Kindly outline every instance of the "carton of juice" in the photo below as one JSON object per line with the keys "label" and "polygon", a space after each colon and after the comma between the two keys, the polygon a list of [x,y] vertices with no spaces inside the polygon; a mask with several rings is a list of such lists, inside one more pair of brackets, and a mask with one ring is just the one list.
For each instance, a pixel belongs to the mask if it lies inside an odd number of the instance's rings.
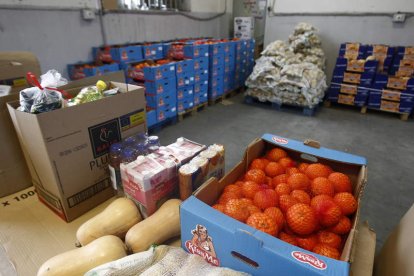
{"label": "carton of juice", "polygon": [[154,213],[164,202],[170,198],[177,185],[177,166],[173,159],[165,156],[162,157],[151,154],[147,156],[139,156],[136,161],[126,164],[121,164],[121,176],[124,189],[126,196],[131,199],[136,203],[144,217],[147,217]]}

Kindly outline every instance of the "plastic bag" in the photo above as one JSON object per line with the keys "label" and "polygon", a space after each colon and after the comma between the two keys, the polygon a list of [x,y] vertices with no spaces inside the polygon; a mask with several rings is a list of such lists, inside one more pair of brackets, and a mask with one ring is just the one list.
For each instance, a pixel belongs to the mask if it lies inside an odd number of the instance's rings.
{"label": "plastic bag", "polygon": [[27,73],[27,79],[30,84],[34,86],[20,91],[20,106],[19,110],[36,114],[46,112],[57,109],[61,108],[63,105],[63,101],[62,92],[55,88],[67,84],[67,80],[62,77],[60,73],[55,70],[49,70],[48,72],[40,77],[41,81],[40,84],[36,77],[32,72]]}

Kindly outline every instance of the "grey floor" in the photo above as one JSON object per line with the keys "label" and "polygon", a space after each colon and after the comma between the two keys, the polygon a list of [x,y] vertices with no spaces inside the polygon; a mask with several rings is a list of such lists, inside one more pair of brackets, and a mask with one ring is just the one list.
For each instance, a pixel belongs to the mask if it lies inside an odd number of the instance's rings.
{"label": "grey floor", "polygon": [[242,157],[245,147],[255,138],[265,133],[270,133],[298,140],[310,138],[320,141],[323,146],[363,156],[368,159],[368,184],[362,200],[362,220],[367,220],[377,234],[377,252],[382,246],[389,233],[414,202],[414,122],[412,118],[407,122],[400,121],[394,114],[386,114],[369,110],[367,114],[361,114],[355,109],[348,107],[341,107],[321,108],[314,117],[305,117],[295,110],[279,111],[261,107],[247,105],[243,103],[243,95],[239,95],[229,99],[229,105],[219,104],[212,106],[194,116],[186,118],[181,122],[175,125],[167,127],[157,133],[164,145],[172,142],[178,137],[182,136],[204,144],[221,143],[225,145],[226,151],[226,171],[235,165]]}

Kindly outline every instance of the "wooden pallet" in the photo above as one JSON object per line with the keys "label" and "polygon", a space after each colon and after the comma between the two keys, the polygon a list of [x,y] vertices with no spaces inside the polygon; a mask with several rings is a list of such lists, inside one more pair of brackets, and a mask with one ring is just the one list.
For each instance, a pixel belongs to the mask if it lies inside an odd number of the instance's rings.
{"label": "wooden pallet", "polygon": [[193,116],[197,114],[199,112],[205,109],[208,105],[208,103],[206,102],[201,104],[200,104],[190,109],[183,111],[185,112],[178,113],[178,121],[181,122],[185,118],[189,116]]}
{"label": "wooden pallet", "polygon": [[407,121],[409,119],[410,115],[410,113],[406,113],[396,112],[385,110],[375,108],[367,107],[368,110],[372,110],[381,112],[385,112],[387,113],[399,115],[400,120],[405,121]]}
{"label": "wooden pallet", "polygon": [[263,106],[267,106],[275,110],[277,110],[286,111],[290,109],[293,110],[300,110],[304,116],[313,116],[317,110],[318,106],[317,106],[313,108],[298,106],[296,105],[282,104],[270,102],[269,101],[263,102],[259,101],[257,98],[250,96],[246,95],[244,99],[244,102],[251,105]]}
{"label": "wooden pallet", "polygon": [[360,111],[360,113],[365,114],[367,111],[367,106],[361,106],[363,107],[347,104],[335,102],[332,102],[328,100],[325,100],[323,104],[324,107],[331,107],[332,105],[336,105],[345,106],[357,109],[361,110]]}
{"label": "wooden pallet", "polygon": [[171,117],[173,118],[169,118],[150,127],[148,127],[148,131],[151,135],[152,134],[156,133],[160,131],[167,126],[171,125],[175,125],[177,122],[177,117]]}
{"label": "wooden pallet", "polygon": [[217,97],[213,99],[209,99],[208,103],[209,105],[213,105],[223,101],[225,99],[229,99],[227,98],[233,97],[244,91],[244,87],[240,87],[225,93],[224,94]]}

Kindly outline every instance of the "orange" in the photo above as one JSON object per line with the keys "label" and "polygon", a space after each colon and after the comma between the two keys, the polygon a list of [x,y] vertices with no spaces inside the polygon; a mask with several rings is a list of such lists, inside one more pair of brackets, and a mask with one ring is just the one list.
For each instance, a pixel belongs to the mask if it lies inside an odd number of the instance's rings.
{"label": "orange", "polygon": [[282,174],[277,176],[272,179],[272,183],[273,187],[276,187],[278,184],[283,183],[287,183],[287,176],[286,174]]}
{"label": "orange", "polygon": [[277,162],[281,165],[287,169],[288,168],[297,166],[296,165],[296,164],[292,159],[288,157],[283,157],[285,158],[282,158]]}
{"label": "orange", "polygon": [[252,204],[248,204],[250,205],[247,205],[247,209],[248,209],[250,215],[254,214],[255,213],[261,213],[260,207],[259,209],[257,206],[256,206]]}
{"label": "orange", "polygon": [[311,201],[309,194],[302,190],[293,190],[290,194],[290,195],[301,203],[303,203],[309,205]]}
{"label": "orange", "polygon": [[334,225],[338,223],[342,215],[342,212],[339,206],[334,202],[332,198],[326,195],[318,195],[312,199],[311,204],[312,207],[315,212],[317,217],[320,224],[324,226],[330,226]]}
{"label": "orange", "polygon": [[242,186],[242,192],[244,197],[246,198],[253,199],[254,196],[256,192],[260,190],[260,186],[256,182],[250,181],[246,181]]}
{"label": "orange", "polygon": [[224,213],[229,216],[239,221],[244,222],[246,221],[250,214],[248,209],[246,205],[238,199],[231,199],[226,203]]}
{"label": "orange", "polygon": [[341,235],[348,234],[350,231],[352,226],[349,218],[345,216],[342,216],[337,224],[328,229],[336,234]]}
{"label": "orange", "polygon": [[306,169],[309,165],[308,163],[300,163],[298,167],[298,169],[301,171],[299,172],[305,173]]}
{"label": "orange", "polygon": [[309,205],[301,203],[297,203],[289,208],[286,212],[286,221],[289,227],[296,233],[300,235],[307,235],[312,233],[315,229],[317,225],[317,221],[315,213],[313,209]]}
{"label": "orange", "polygon": [[244,181],[238,181],[234,183],[236,185],[241,187],[243,185]]}
{"label": "orange", "polygon": [[231,199],[239,199],[240,197],[237,193],[231,192],[225,192],[224,194],[223,192],[218,201],[218,203],[226,205],[225,204]]}
{"label": "orange", "polygon": [[254,204],[255,205],[263,210],[267,208],[272,207],[278,206],[278,196],[276,192],[274,190],[270,189],[265,189],[257,192],[256,193],[253,200]]}
{"label": "orange", "polygon": [[225,205],[221,204],[216,204],[212,206],[213,208],[223,213],[224,213],[225,207]]}
{"label": "orange", "polygon": [[240,201],[245,204],[248,205],[253,205],[253,201],[251,199],[245,198],[240,198]]}
{"label": "orange", "polygon": [[267,155],[267,159],[268,159],[275,162],[279,161],[279,159],[286,157],[287,157],[287,153],[283,150],[279,148],[274,148],[268,152]]}
{"label": "orange", "polygon": [[316,235],[314,234],[307,236],[297,236],[296,239],[298,246],[306,250],[311,251],[315,247],[318,242],[318,239]]}
{"label": "orange", "polygon": [[312,195],[317,196],[315,195],[325,194],[333,197],[334,195],[334,186],[332,182],[327,178],[323,177],[318,177],[314,179],[313,179],[311,183],[311,191]]}
{"label": "orange", "polygon": [[323,244],[319,243],[314,247],[312,251],[317,254],[319,254],[330,258],[339,260],[340,256],[340,255],[339,251],[335,248],[331,247],[328,245]]}
{"label": "orange", "polygon": [[274,177],[284,173],[284,169],[285,170],[283,166],[276,162],[270,162],[265,168],[265,170],[264,170],[267,176],[272,177]]}
{"label": "orange", "polygon": [[342,240],[340,236],[332,232],[322,230],[317,233],[317,235],[319,242],[320,243],[328,245],[339,250],[340,249]]}
{"label": "orange", "polygon": [[295,173],[297,174],[290,175],[287,180],[287,184],[291,187],[292,190],[306,190],[309,188],[310,182],[308,178],[305,174],[301,173]]}
{"label": "orange", "polygon": [[251,163],[249,169],[257,169],[264,170],[266,166],[269,162],[268,160],[261,158],[256,158],[258,159],[254,159]]}
{"label": "orange", "polygon": [[277,185],[275,189],[276,193],[280,196],[284,194],[287,195],[289,195],[291,193],[291,189],[289,185],[285,183],[281,183]]}
{"label": "orange", "polygon": [[307,167],[305,172],[306,174],[311,180],[316,178],[319,177],[328,177],[331,171],[331,169],[324,165],[319,163],[313,163],[315,164],[311,164]]}
{"label": "orange", "polygon": [[300,173],[301,172],[298,168],[294,167],[290,167],[286,169],[286,174],[289,176],[296,173]]}
{"label": "orange", "polygon": [[335,193],[346,192],[352,193],[352,185],[349,177],[343,173],[335,172],[329,175],[328,179],[333,183],[334,187]]}
{"label": "orange", "polygon": [[274,221],[267,215],[263,213],[255,213],[251,215],[247,219],[246,223],[250,226],[261,231],[273,236],[276,236],[278,232],[278,227],[275,221]]}
{"label": "orange", "polygon": [[294,198],[289,195],[280,195],[279,200],[279,206],[282,211],[285,212],[291,207],[299,202],[298,200]]}
{"label": "orange", "polygon": [[349,215],[354,213],[357,210],[358,204],[355,198],[352,194],[347,192],[342,192],[344,193],[339,193],[334,196],[334,201],[338,204],[341,209],[343,214],[345,215]]}
{"label": "orange", "polygon": [[223,193],[229,192],[233,192],[239,196],[240,197],[242,197],[242,188],[236,185],[232,184],[228,185],[224,188]]}
{"label": "orange", "polygon": [[266,177],[265,173],[261,170],[257,169],[253,169],[248,171],[247,171],[245,175],[245,180],[250,181],[257,182],[255,183],[261,184],[266,182]]}
{"label": "orange", "polygon": [[275,207],[271,207],[264,210],[265,215],[266,214],[270,217],[278,224],[280,230],[281,229],[282,229],[285,223],[285,219],[283,214],[281,210],[279,208]]}
{"label": "orange", "polygon": [[279,239],[292,245],[297,246],[298,246],[298,243],[295,236],[290,234],[288,234],[284,232],[280,232],[279,237]]}

